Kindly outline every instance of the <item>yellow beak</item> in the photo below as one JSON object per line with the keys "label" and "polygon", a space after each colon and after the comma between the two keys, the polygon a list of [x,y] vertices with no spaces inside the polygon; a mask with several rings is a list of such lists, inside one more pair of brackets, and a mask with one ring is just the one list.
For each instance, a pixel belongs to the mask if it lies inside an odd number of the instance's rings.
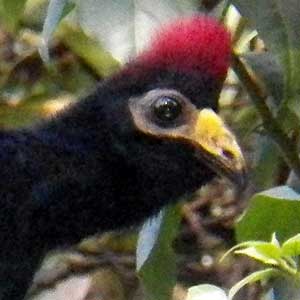
{"label": "yellow beak", "polygon": [[242,188],[246,182],[246,169],[243,155],[234,135],[230,131],[219,116],[211,109],[202,109],[202,110],[194,112],[194,119],[188,131],[184,134],[184,138],[194,144],[197,149],[197,155],[203,158],[203,161],[209,165],[216,173],[220,173],[234,182]]}

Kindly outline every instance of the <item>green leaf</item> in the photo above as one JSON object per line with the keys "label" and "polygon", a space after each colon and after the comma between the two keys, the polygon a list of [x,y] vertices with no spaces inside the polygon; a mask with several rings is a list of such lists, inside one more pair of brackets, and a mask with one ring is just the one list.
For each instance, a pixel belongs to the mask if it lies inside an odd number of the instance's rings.
{"label": "green leaf", "polygon": [[255,272],[246,277],[233,286],[230,290],[228,296],[229,300],[232,300],[238,291],[246,285],[249,284],[254,283],[261,280],[266,280],[273,276],[275,277],[279,275],[280,273],[279,271],[273,268],[269,268],[267,269]]}
{"label": "green leaf", "polygon": [[216,286],[208,284],[202,284],[200,285],[194,286],[188,289],[188,291],[187,296],[185,300],[228,300],[227,296],[224,290]]}
{"label": "green leaf", "polygon": [[[181,220],[179,206],[174,207],[168,207],[164,210],[162,219],[158,218],[158,225],[148,223],[144,228],[143,231],[149,238],[149,244],[143,249],[140,242],[147,239],[144,237],[140,237],[138,242],[139,246],[137,255],[138,259],[138,266],[139,268],[138,273],[144,288],[147,300],[167,300],[171,299],[172,291],[176,281],[176,258],[172,246],[172,242],[177,234],[179,225]],[[144,250],[144,255],[140,252]]]}
{"label": "green leaf", "polygon": [[257,241],[248,241],[240,243],[236,245],[230,249],[222,256],[221,260],[222,260],[231,253],[246,255],[257,260],[266,264],[276,265],[281,258],[282,253],[280,245],[276,237],[276,234],[274,233],[271,238],[271,242]]}
{"label": "green leaf", "polygon": [[[240,250],[236,250],[235,253],[236,254],[246,255],[247,256],[265,264],[274,265],[278,265],[278,261],[272,257],[272,254],[267,251],[268,249],[265,249],[265,251],[260,251],[255,247],[251,247]],[[270,252],[274,249],[269,249],[270,251]]]}
{"label": "green leaf", "polygon": [[221,257],[220,261],[224,260],[228,255],[234,252],[236,252],[235,253],[241,249],[243,249],[253,247],[259,247],[257,246],[267,244],[267,242],[261,241],[256,241],[253,240],[249,241],[242,242],[236,245],[230,249]]}
{"label": "green leaf", "polygon": [[300,254],[300,234],[297,234],[297,235],[289,239],[283,243],[282,248],[282,254],[286,256],[299,256]]}
{"label": "green leaf", "polygon": [[300,195],[290,188],[286,186],[280,186],[255,195],[251,198],[249,207],[236,226],[236,236],[238,241],[257,240],[269,240],[269,238],[275,231],[279,240],[283,241],[297,234],[300,230]]}
{"label": "green leaf", "polygon": [[198,5],[198,1],[194,0],[168,0],[160,1],[138,0],[119,0],[111,1],[86,0],[82,1],[78,1],[76,11],[78,21],[86,33],[90,34],[103,44],[106,50],[110,52],[116,60],[122,63],[127,62],[129,58],[136,55],[145,45],[149,40],[153,31],[164,22],[175,17],[185,14],[192,14],[197,12]]}
{"label": "green leaf", "polygon": [[26,2],[26,0],[0,0],[0,16],[1,22],[5,25],[6,29],[13,32],[17,29],[19,24],[20,18],[24,10]]}

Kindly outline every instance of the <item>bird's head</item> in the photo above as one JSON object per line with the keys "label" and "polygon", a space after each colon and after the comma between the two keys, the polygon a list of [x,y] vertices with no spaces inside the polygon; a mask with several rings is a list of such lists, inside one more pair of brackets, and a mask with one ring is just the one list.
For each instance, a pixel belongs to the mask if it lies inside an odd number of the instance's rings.
{"label": "bird's head", "polygon": [[193,191],[216,174],[222,175],[242,186],[245,181],[245,164],[242,153],[234,135],[228,128],[217,114],[217,105],[219,94],[229,66],[231,49],[230,44],[230,36],[226,29],[216,21],[207,17],[194,16],[177,20],[165,26],[154,35],[151,46],[132,61],[113,77],[109,81],[114,88],[113,93],[120,100],[110,104],[109,113],[110,122],[114,124],[116,143],[122,153],[126,156],[129,163],[149,175],[150,180],[156,181],[158,185],[165,185],[168,190],[172,188],[187,192]]}

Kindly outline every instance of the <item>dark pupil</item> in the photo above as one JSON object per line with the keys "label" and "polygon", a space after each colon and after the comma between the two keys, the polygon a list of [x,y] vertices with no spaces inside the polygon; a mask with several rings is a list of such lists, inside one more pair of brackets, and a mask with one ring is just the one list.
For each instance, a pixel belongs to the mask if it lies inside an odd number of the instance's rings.
{"label": "dark pupil", "polygon": [[154,104],[154,111],[156,115],[160,120],[165,121],[172,121],[174,120],[180,115],[181,111],[181,107],[180,103],[176,100],[172,98],[166,97],[162,97],[157,100]]}

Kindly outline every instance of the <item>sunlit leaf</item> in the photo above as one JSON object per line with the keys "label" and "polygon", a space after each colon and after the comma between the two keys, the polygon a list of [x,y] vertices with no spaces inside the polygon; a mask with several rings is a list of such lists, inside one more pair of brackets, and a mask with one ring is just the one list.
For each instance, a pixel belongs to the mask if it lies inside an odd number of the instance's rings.
{"label": "sunlit leaf", "polygon": [[235,251],[236,255],[237,254],[245,255],[249,257],[265,264],[276,265],[278,264],[277,260],[272,258],[272,256],[267,253],[264,253],[258,249],[254,247],[251,247]]}
{"label": "sunlit leaf", "polygon": [[207,284],[202,284],[200,285],[194,286],[188,289],[188,293],[186,299],[184,300],[226,300],[228,299],[226,294],[225,291],[218,287],[213,285]]}
{"label": "sunlit leaf", "polygon": [[297,234],[297,235],[289,239],[283,243],[282,248],[283,255],[290,256],[299,256],[300,254],[300,234]]}
{"label": "sunlit leaf", "polygon": [[273,233],[271,240],[271,242],[263,242],[253,247],[255,248],[257,252],[261,253],[261,254],[269,257],[275,259],[280,259],[281,255],[282,255],[281,248],[277,239],[273,237],[275,236]]}
{"label": "sunlit leaf", "polygon": [[236,253],[238,251],[242,249],[248,248],[257,247],[260,245],[264,245],[269,243],[262,241],[258,241],[250,240],[248,241],[242,242],[229,249],[221,258],[220,260],[222,261],[224,259],[230,254],[232,253]]}

